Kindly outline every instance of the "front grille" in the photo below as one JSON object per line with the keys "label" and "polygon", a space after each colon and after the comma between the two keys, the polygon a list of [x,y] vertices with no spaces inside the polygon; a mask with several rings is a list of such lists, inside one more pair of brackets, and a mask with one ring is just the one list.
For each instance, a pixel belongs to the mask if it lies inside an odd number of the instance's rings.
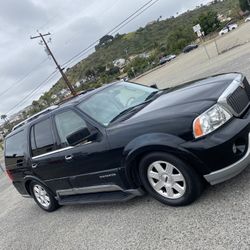
{"label": "front grille", "polygon": [[246,76],[243,80],[243,84],[245,88],[245,90],[248,96],[248,97],[250,101],[250,88],[249,81],[248,83]]}
{"label": "front grille", "polygon": [[247,82],[248,87],[246,87],[242,88],[241,86],[237,87],[237,89],[231,94],[227,97],[227,102],[235,112],[236,114],[240,115],[246,109],[249,104],[250,96],[250,87],[249,89],[249,93],[247,89],[249,86]]}

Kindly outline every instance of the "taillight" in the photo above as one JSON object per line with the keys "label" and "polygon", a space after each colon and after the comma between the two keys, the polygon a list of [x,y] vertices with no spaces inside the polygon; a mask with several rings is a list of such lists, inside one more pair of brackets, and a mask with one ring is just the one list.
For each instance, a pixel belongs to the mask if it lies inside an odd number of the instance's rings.
{"label": "taillight", "polygon": [[13,176],[10,171],[11,170],[6,170],[6,173],[10,180],[13,181]]}

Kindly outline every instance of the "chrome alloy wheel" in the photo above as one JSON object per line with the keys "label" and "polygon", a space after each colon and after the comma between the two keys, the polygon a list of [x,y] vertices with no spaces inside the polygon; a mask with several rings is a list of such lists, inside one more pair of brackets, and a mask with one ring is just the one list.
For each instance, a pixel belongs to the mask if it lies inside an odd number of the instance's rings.
{"label": "chrome alloy wheel", "polygon": [[154,190],[159,194],[167,198],[172,199],[176,199],[180,198],[185,194],[186,188],[186,184],[185,179],[181,172],[173,165],[168,162],[162,161],[155,161],[148,167],[147,174],[148,180]]}
{"label": "chrome alloy wheel", "polygon": [[35,186],[34,184],[33,191],[35,196],[37,200],[40,204],[41,205],[45,208],[48,208],[49,207],[51,203],[50,198],[47,192],[46,191],[41,185],[37,184]]}

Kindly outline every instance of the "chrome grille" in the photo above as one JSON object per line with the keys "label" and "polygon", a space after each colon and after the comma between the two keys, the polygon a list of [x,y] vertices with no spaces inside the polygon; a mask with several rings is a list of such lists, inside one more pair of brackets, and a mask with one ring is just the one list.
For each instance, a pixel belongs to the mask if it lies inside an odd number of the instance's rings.
{"label": "chrome grille", "polygon": [[233,91],[226,97],[226,101],[228,105],[232,111],[235,116],[239,116],[246,110],[250,103],[250,86],[246,78],[245,78],[242,80],[233,82],[234,86],[235,86]]}
{"label": "chrome grille", "polygon": [[245,88],[242,88],[240,85],[234,92],[227,97],[227,101],[228,103],[231,107],[237,114],[241,114],[246,108],[249,104],[249,98]]}

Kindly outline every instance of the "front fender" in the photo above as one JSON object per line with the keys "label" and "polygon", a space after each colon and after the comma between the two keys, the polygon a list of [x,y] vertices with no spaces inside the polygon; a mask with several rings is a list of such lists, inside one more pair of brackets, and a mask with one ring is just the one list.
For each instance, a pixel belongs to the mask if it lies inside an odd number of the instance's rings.
{"label": "front fender", "polygon": [[130,183],[134,183],[135,175],[136,170],[138,170],[138,164],[140,160],[145,154],[158,151],[167,153],[172,154],[184,161],[188,162],[190,166],[194,168],[198,173],[202,174],[206,167],[197,157],[187,150],[180,146],[186,141],[178,137],[173,135],[162,133],[152,133],[148,134],[142,135],[134,139],[130,142],[127,145],[124,149],[123,153],[123,157],[122,164],[125,169],[126,175]]}

